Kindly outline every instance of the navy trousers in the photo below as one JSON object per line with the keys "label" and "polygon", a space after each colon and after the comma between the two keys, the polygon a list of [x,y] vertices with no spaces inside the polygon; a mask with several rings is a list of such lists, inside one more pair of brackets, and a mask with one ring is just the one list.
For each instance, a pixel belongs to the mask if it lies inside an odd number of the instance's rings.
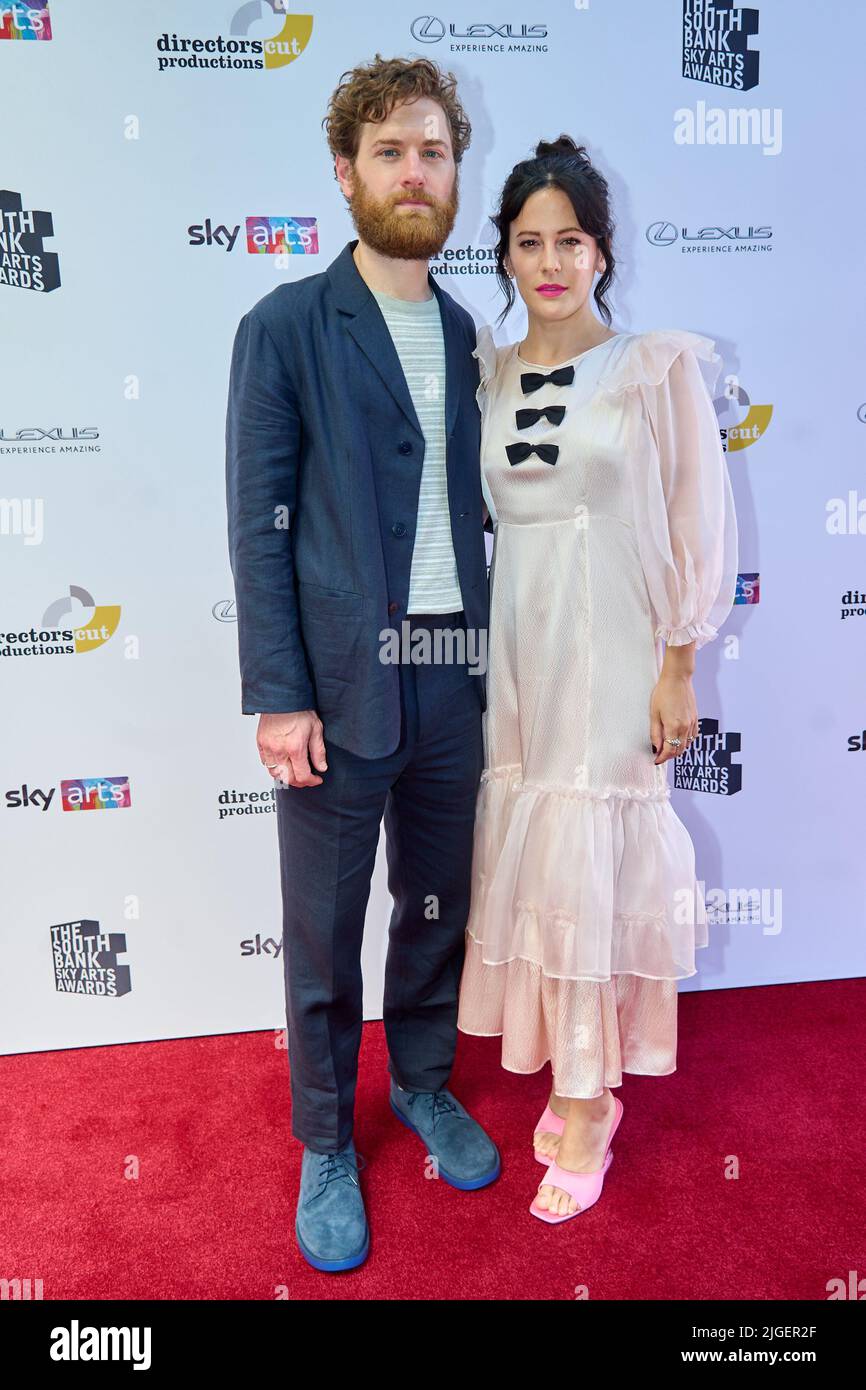
{"label": "navy trousers", "polygon": [[[361,944],[383,814],[385,821],[389,889],[393,899],[385,973],[383,1015],[392,1077],[405,1089],[432,1091],[447,1084],[455,1055],[457,1006],[469,908],[474,818],[483,757],[479,678],[463,663],[400,664],[401,734],[397,749],[385,758],[366,760],[330,742],[324,727],[328,766],[320,786],[276,789],[283,910],[283,950],[293,1135],[309,1148],[322,1153],[340,1151],[351,1139],[362,1021]],[[453,628],[465,625],[464,614],[408,615],[411,628]]]}

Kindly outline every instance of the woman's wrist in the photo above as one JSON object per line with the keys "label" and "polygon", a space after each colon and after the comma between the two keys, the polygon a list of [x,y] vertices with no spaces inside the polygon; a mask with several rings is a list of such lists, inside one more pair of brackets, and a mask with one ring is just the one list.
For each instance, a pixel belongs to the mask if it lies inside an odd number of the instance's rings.
{"label": "woman's wrist", "polygon": [[695,641],[689,643],[671,646],[666,644],[661,673],[664,676],[685,677],[689,678],[694,675],[695,661]]}

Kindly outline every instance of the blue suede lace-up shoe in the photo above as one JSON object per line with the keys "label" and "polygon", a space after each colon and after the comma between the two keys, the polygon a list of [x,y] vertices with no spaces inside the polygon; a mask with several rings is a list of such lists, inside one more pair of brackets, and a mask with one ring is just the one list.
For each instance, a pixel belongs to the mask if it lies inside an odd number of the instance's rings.
{"label": "blue suede lace-up shoe", "polygon": [[499,1176],[501,1164],[499,1150],[482,1128],[447,1089],[430,1092],[401,1089],[391,1077],[390,1105],[398,1118],[422,1140],[429,1155],[437,1159],[439,1176],[451,1185],[462,1190],[475,1190],[490,1184]]}
{"label": "blue suede lace-up shoe", "polygon": [[369,1249],[369,1232],[358,1174],[365,1164],[350,1141],[340,1153],[321,1154],[304,1147],[295,1229],[300,1251],[309,1264],[322,1271],[339,1271],[355,1268],[366,1259]]}

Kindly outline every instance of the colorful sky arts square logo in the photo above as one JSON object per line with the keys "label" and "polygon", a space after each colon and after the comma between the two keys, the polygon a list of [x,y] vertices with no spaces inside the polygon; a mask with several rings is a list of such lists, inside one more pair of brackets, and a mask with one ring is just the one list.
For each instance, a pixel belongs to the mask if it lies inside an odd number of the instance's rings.
{"label": "colorful sky arts square logo", "polygon": [[0,40],[50,40],[52,37],[50,17],[47,3],[37,4],[17,3],[7,4],[0,0]]}
{"label": "colorful sky arts square logo", "polygon": [[65,779],[60,782],[63,811],[78,811],[122,809],[131,807],[131,794],[128,776]]}
{"label": "colorful sky arts square logo", "polygon": [[252,254],[317,254],[319,250],[317,219],[305,217],[278,217],[258,216],[246,218],[246,235],[248,252]]}
{"label": "colorful sky arts square logo", "polygon": [[760,599],[760,577],[758,573],[742,573],[737,576],[735,604],[757,604]]}

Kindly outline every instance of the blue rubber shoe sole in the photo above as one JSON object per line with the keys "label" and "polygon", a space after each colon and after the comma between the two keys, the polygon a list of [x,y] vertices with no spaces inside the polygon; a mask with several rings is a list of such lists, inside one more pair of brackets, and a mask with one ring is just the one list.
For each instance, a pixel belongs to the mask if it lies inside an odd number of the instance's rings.
{"label": "blue rubber shoe sole", "polygon": [[[501,1160],[497,1151],[496,1165],[490,1172],[478,1178],[467,1180],[458,1178],[450,1174],[440,1165],[438,1170],[439,1176],[455,1188],[462,1190],[476,1190],[482,1188],[491,1183],[499,1176],[501,1169]],[[394,1113],[400,1121],[426,1145],[427,1141],[421,1133],[396,1106],[393,1099],[389,1097],[389,1102]]]}
{"label": "blue rubber shoe sole", "polygon": [[301,1253],[307,1262],[318,1270],[326,1272],[336,1272],[352,1269],[362,1264],[368,1255],[370,1243],[369,1227],[363,1245],[357,1253],[339,1260],[327,1260],[314,1255],[305,1245],[296,1224],[295,1230],[297,1242]]}

